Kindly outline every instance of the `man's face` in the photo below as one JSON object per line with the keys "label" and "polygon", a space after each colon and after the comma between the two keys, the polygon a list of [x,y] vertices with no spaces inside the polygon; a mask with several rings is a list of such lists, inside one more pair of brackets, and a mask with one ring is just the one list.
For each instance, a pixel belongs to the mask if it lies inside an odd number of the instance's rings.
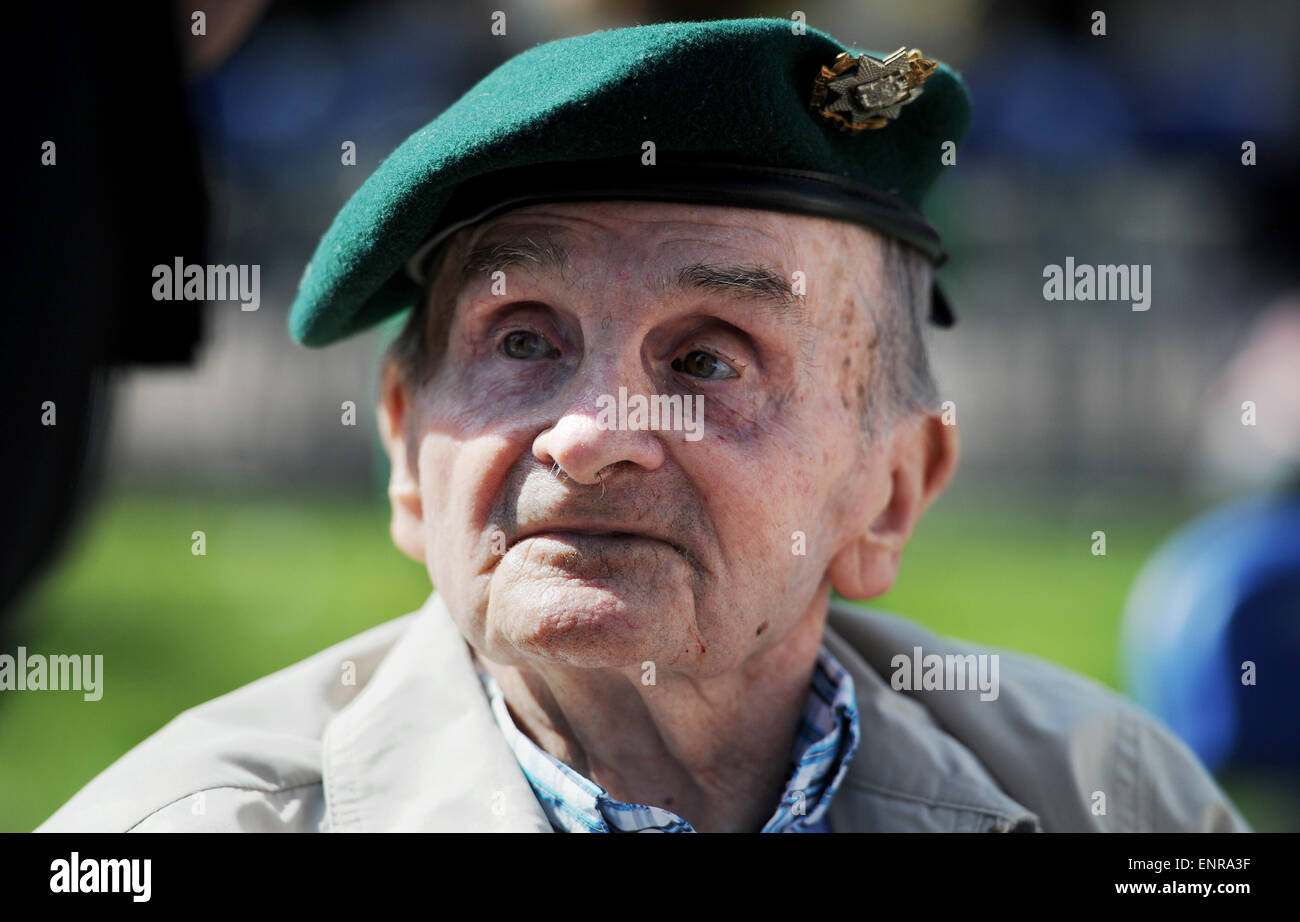
{"label": "man's face", "polygon": [[[739,667],[755,653],[781,641],[827,583],[829,566],[890,502],[888,439],[862,431],[870,367],[877,359],[872,310],[893,308],[881,283],[881,248],[875,234],[841,222],[753,210],[678,204],[605,202],[530,206],[461,232],[433,284],[432,378],[404,400],[399,426],[415,440],[414,501],[419,537],[399,545],[425,559],[431,577],[466,637],[481,654],[500,663],[639,669],[642,664],[703,677]],[[602,428],[622,388],[629,397],[678,397],[691,410],[703,399],[700,432]]]}

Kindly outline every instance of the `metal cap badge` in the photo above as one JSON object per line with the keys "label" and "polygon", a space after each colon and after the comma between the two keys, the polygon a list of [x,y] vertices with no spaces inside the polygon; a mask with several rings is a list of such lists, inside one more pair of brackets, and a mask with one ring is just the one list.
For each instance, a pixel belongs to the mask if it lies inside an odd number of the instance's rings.
{"label": "metal cap badge", "polygon": [[[864,53],[855,59],[849,52],[840,53],[831,67],[823,66],[814,82],[810,108],[825,118],[834,121],[841,130],[853,132],[883,128],[889,121],[898,117],[901,107],[922,94],[921,86],[936,69],[936,63],[923,58],[919,49],[907,50],[900,48],[883,60]],[[830,103],[825,102],[830,92],[836,94]]]}

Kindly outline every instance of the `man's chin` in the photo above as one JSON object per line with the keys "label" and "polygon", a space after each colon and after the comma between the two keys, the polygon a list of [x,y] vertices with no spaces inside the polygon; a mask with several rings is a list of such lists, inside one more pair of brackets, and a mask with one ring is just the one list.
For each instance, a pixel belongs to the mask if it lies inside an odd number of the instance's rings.
{"label": "man's chin", "polygon": [[695,600],[690,590],[690,567],[670,548],[656,542],[633,542],[641,547],[619,546],[596,562],[579,558],[545,541],[530,541],[532,548],[514,547],[503,559],[492,581],[485,621],[490,630],[523,656],[591,668],[638,666],[670,649],[681,650],[683,625],[693,621]]}
{"label": "man's chin", "polygon": [[635,666],[659,656],[680,630],[682,615],[691,616],[693,599],[680,599],[668,588],[657,598],[647,598],[640,585],[630,590],[609,581],[598,586],[578,580],[546,579],[530,584],[528,580],[514,580],[491,593],[486,619],[487,626],[511,648],[527,658],[591,668]]}

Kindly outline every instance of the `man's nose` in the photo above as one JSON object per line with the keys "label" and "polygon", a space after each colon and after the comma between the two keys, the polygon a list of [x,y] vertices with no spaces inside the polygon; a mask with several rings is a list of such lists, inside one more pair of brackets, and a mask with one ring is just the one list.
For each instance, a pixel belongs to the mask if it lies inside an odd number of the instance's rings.
{"label": "man's nose", "polygon": [[[584,484],[595,484],[601,481],[600,471],[626,461],[647,471],[656,470],[664,462],[664,447],[655,432],[641,429],[632,430],[616,428],[623,420],[619,410],[619,392],[616,386],[610,395],[591,392],[565,410],[554,424],[538,435],[533,442],[533,453],[540,462],[549,466],[556,465],[571,479]],[[626,392],[629,398],[635,393],[648,393],[628,387]],[[612,411],[600,412],[612,405]]]}

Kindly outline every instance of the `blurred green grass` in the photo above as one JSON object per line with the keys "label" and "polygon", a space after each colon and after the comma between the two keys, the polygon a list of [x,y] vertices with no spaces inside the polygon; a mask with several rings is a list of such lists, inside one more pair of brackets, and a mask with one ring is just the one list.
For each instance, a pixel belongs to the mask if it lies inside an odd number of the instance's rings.
{"label": "blurred green grass", "polygon": [[[0,831],[33,829],[98,772],[184,709],[231,690],[367,628],[417,608],[428,594],[429,580],[424,569],[395,550],[388,537],[386,510],[374,504],[322,497],[170,496],[119,494],[100,502],[58,565],[19,609],[3,646],[8,653],[23,644],[30,652],[103,653],[104,695],[93,704],[74,693],[10,693],[0,703]],[[205,531],[207,556],[191,555],[191,533]]]}
{"label": "blurred green grass", "polygon": [[[370,501],[314,495],[163,495],[118,491],[97,504],[59,563],[15,612],[2,649],[104,655],[104,697],[90,704],[75,693],[7,694],[0,702],[0,831],[29,831],[113,760],[182,711],[421,605],[430,587],[426,571],[394,549],[388,537],[386,509]],[[1196,511],[1186,500],[1117,494],[1070,500],[1052,494],[1007,496],[968,487],[947,496],[928,513],[907,550],[898,586],[872,606],[903,613],[945,634],[1033,653],[1119,687],[1117,637],[1124,600],[1138,568],[1159,541]],[[1094,529],[1107,531],[1107,556],[1089,553]],[[191,532],[206,532],[207,556],[191,555]],[[1261,829],[1253,810],[1239,798],[1239,807]]]}

